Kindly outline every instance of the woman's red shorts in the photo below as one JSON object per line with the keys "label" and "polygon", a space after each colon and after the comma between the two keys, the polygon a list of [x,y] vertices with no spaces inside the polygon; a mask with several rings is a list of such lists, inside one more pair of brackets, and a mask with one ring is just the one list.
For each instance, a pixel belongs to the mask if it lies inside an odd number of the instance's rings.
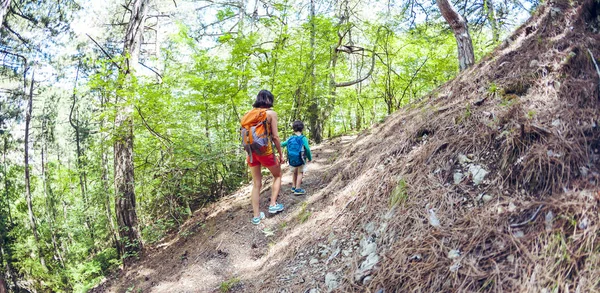
{"label": "woman's red shorts", "polygon": [[249,167],[252,167],[261,165],[265,167],[270,167],[276,165],[277,163],[276,159],[275,154],[273,154],[261,156],[253,153],[252,155],[253,159],[252,163],[251,164],[250,159],[251,158],[247,157],[247,162]]}

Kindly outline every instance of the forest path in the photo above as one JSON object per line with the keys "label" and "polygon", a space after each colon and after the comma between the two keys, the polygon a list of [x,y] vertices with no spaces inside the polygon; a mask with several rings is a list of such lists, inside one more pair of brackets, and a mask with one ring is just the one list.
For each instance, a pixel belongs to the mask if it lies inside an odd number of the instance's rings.
{"label": "forest path", "polygon": [[277,243],[288,234],[295,232],[293,227],[304,221],[297,219],[307,212],[305,202],[319,200],[311,197],[328,184],[322,180],[327,172],[335,171],[330,169],[341,151],[354,140],[355,136],[344,136],[329,140],[312,148],[313,161],[309,163],[302,185],[308,194],[301,196],[293,195],[290,190],[292,183],[292,173],[287,165],[283,166],[282,186],[278,202],[285,204],[285,210],[273,216],[267,213],[271,189],[272,176],[265,174],[261,200],[261,210],[268,216],[258,225],[251,224],[252,210],[250,202],[251,185],[245,186],[233,194],[194,213],[193,217],[182,226],[179,232],[164,239],[159,244],[151,246],[141,261],[114,279],[95,288],[94,292],[219,292],[219,286],[230,286],[242,290],[251,288],[238,281],[251,279],[262,267],[270,263],[273,252],[269,253],[272,247],[286,245]]}

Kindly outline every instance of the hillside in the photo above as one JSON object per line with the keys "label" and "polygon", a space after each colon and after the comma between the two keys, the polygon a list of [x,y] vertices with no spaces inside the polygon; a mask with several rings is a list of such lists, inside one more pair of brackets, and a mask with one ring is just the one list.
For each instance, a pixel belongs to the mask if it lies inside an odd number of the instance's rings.
{"label": "hillside", "polygon": [[[414,104],[391,115],[383,123],[355,137],[344,137],[328,141],[315,149],[317,159],[306,180],[308,195],[302,199],[286,194],[290,174],[286,173],[282,197],[287,210],[254,228],[250,223],[249,186],[199,212],[175,235],[149,250],[139,264],[97,288],[93,292],[123,292],[129,289],[147,292],[208,292],[226,289],[243,292],[443,292],[456,291],[525,292],[600,292],[600,256],[598,252],[600,155],[600,71],[594,64],[600,56],[600,2],[589,1],[554,1],[540,7],[534,16],[500,47],[476,65]],[[267,200],[268,185],[261,200]]]}

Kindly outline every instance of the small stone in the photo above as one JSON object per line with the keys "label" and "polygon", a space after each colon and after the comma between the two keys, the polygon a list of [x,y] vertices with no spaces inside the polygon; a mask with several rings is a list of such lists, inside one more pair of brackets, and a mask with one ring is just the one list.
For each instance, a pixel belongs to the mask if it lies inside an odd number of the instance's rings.
{"label": "small stone", "polygon": [[537,67],[539,63],[537,60],[534,59],[530,61],[529,66],[530,67]]}
{"label": "small stone", "polygon": [[585,217],[580,221],[579,221],[578,225],[579,229],[584,230],[589,226],[589,221],[587,217]]}
{"label": "small stone", "polygon": [[310,265],[314,265],[320,262],[319,261],[317,258],[311,258],[309,262]]}
{"label": "small stone", "polygon": [[368,285],[373,279],[373,277],[372,276],[368,276],[364,278],[362,283],[364,284],[362,285]]}
{"label": "small stone", "polygon": [[308,293],[319,293],[321,292],[317,289],[313,288],[314,289],[310,289]]}
{"label": "small stone", "polygon": [[458,262],[454,262],[456,263],[452,263],[454,264],[450,266],[449,270],[452,272],[456,272],[461,268],[461,264]]}
{"label": "small stone", "polygon": [[419,254],[415,254],[417,255],[413,255],[410,259],[412,261],[418,261],[422,260],[422,256]]}
{"label": "small stone", "polygon": [[469,166],[469,173],[471,174],[473,181],[474,185],[478,185],[483,182],[483,181],[485,177],[489,172],[485,170],[482,166],[478,165],[473,165]]}
{"label": "small stone", "polygon": [[518,230],[513,233],[514,237],[519,238],[523,238],[525,235],[523,231],[519,230]]}
{"label": "small stone", "polygon": [[508,212],[512,212],[511,213],[516,211],[516,209],[517,209],[515,204],[512,202],[510,202],[508,208]]}
{"label": "small stone", "polygon": [[330,292],[337,288],[339,286],[336,275],[332,273],[327,273],[325,277],[325,283],[328,288],[329,293]]}
{"label": "small stone", "polygon": [[515,256],[511,254],[507,256],[507,261],[511,263],[514,263],[515,259]]}
{"label": "small stone", "polygon": [[377,246],[377,245],[374,241],[373,243],[369,243],[364,246],[361,252],[362,257],[363,256],[366,256],[376,252]]}
{"label": "small stone", "polygon": [[456,174],[455,172],[453,176],[454,182],[454,184],[459,184],[462,180],[464,176],[461,172],[456,172]]}
{"label": "small stone", "polygon": [[429,212],[429,223],[434,227],[441,227],[440,222],[435,213],[433,209],[429,209],[428,214]]}
{"label": "small stone", "polygon": [[553,228],[553,216],[554,218],[552,211],[548,211],[545,217],[545,228],[546,232],[551,232]]}
{"label": "small stone", "polygon": [[492,200],[494,198],[491,195],[485,194],[482,196],[482,200],[485,204],[486,203]]}
{"label": "small stone", "polygon": [[370,222],[365,226],[365,230],[368,235],[369,233],[369,235],[374,233],[375,231],[375,223],[371,222]]}
{"label": "small stone", "polygon": [[583,166],[582,166],[578,169],[580,169],[580,173],[582,177],[587,177],[589,173],[589,169]]}
{"label": "small stone", "polygon": [[352,249],[344,249],[343,251],[342,249],[342,253],[345,257],[349,257],[351,255],[352,251]]}
{"label": "small stone", "polygon": [[467,156],[463,154],[459,154],[458,156],[458,160],[460,164],[464,164],[472,162],[472,160],[467,157]]}
{"label": "small stone", "polygon": [[377,254],[373,253],[374,254],[370,254],[361,265],[360,268],[362,271],[370,270],[377,264],[379,260],[379,256]]}
{"label": "small stone", "polygon": [[551,124],[553,127],[557,127],[561,125],[561,120],[559,119],[554,119]]}
{"label": "small stone", "polygon": [[455,259],[459,257],[460,257],[461,254],[459,250],[457,249],[452,249],[454,250],[450,250],[448,254],[448,258],[451,259]]}

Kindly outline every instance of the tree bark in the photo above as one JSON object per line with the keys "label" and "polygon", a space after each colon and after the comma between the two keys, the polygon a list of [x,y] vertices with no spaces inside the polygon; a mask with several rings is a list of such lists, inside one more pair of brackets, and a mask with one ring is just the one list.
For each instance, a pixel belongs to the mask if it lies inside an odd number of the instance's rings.
{"label": "tree bark", "polygon": [[40,259],[41,265],[46,268],[45,260],[42,254],[36,222],[35,216],[33,211],[31,190],[30,181],[29,158],[29,134],[31,118],[32,114],[33,92],[35,80],[34,78],[34,74],[33,72],[30,86],[28,103],[26,115],[25,127],[24,150],[25,179],[25,192],[28,210],[30,224],[34,236],[37,252]]}
{"label": "tree bark", "polygon": [[53,191],[50,184],[50,179],[46,171],[47,167],[47,162],[46,157],[48,154],[48,149],[47,147],[48,141],[46,133],[47,121],[43,119],[42,126],[42,141],[41,156],[42,178],[43,182],[44,196],[46,200],[48,223],[55,255],[55,259],[59,260],[59,261],[64,269],[65,264],[57,243],[57,237],[54,225],[56,218],[55,205],[55,201]]}
{"label": "tree bark", "polygon": [[[76,162],[78,171],[81,194],[84,206],[85,223],[90,235],[90,239],[95,239],[94,227],[92,226],[88,212],[90,206],[87,194],[87,176],[83,159],[85,155],[84,151],[81,145],[86,136],[82,137],[79,120],[73,117],[75,110],[77,100],[76,99],[76,89],[78,80],[80,65],[80,63],[77,68],[75,81],[72,98],[73,100],[69,115],[69,123],[75,132],[76,152]],[[95,240],[93,245],[95,250]]]}
{"label": "tree bark", "polygon": [[450,26],[454,33],[457,43],[459,70],[462,71],[474,64],[474,52],[471,38],[468,30],[468,26],[465,18],[460,15],[448,0],[437,0],[437,5],[442,15]]}
{"label": "tree bark", "polygon": [[309,98],[310,104],[308,111],[310,130],[310,138],[319,144],[322,140],[322,133],[321,110],[319,106],[319,99],[316,95],[316,76],[315,72],[316,62],[315,54],[316,48],[315,44],[316,40],[315,13],[315,5],[314,0],[310,0],[310,35],[311,33],[310,42],[310,60],[309,58],[310,66],[310,79]]}
{"label": "tree bark", "polygon": [[[118,235],[116,232],[115,224],[113,218],[111,210],[111,194],[109,190],[109,177],[108,160],[108,156],[107,151],[105,145],[105,137],[101,134],[101,149],[102,171],[101,178],[102,186],[105,196],[105,210],[106,216],[109,222],[109,228],[114,245],[117,250],[119,256],[122,256],[123,252],[120,243]],[[106,104],[104,94],[101,98],[101,109],[105,110]],[[100,122],[100,129],[104,129],[106,122],[106,118],[102,118]]]}
{"label": "tree bark", "polygon": [[[125,258],[136,255],[142,248],[142,240],[138,228],[138,219],[136,211],[136,204],[134,178],[133,151],[133,106],[131,102],[126,101],[125,105],[116,109],[115,126],[116,135],[114,145],[114,167],[115,197],[115,207],[119,231]],[[125,58],[125,66],[121,67],[123,83],[127,81],[138,63],[145,17],[148,9],[149,0],[134,0],[130,8],[131,14],[126,33],[123,54]]]}
{"label": "tree bark", "polygon": [[495,44],[499,42],[499,33],[498,22],[495,15],[495,9],[494,5],[493,0],[484,0],[484,3],[487,14],[488,20],[490,24],[492,31],[492,40]]}
{"label": "tree bark", "polygon": [[8,8],[10,5],[10,0],[0,0],[0,27],[2,26],[4,19],[8,10]]}

